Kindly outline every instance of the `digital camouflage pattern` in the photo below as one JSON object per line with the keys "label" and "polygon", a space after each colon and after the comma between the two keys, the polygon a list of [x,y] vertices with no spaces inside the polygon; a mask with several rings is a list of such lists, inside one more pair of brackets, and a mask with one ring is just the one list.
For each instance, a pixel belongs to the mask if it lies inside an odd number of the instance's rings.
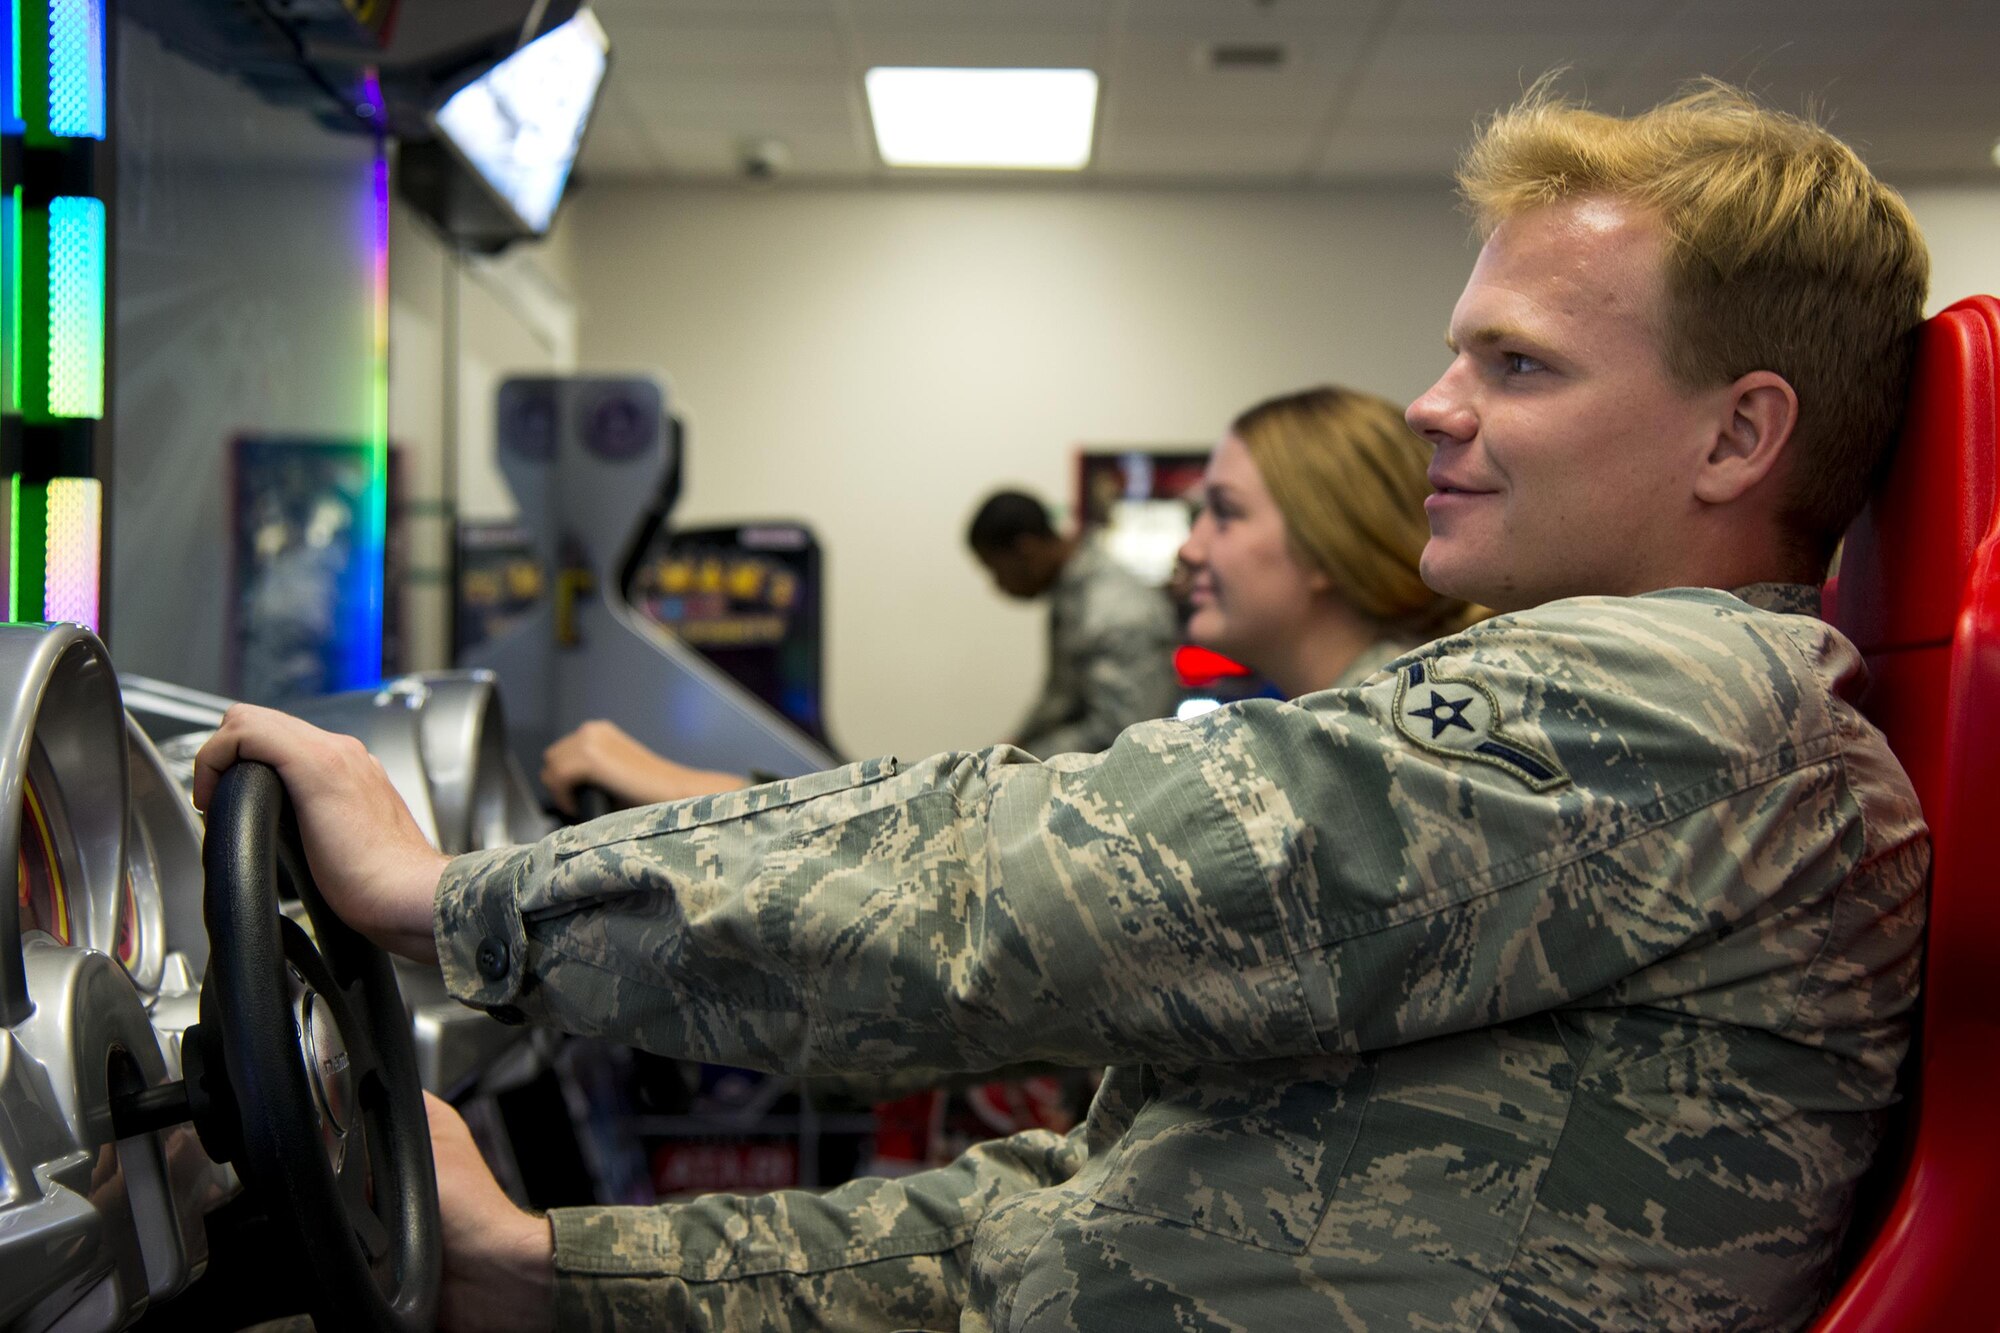
{"label": "digital camouflage pattern", "polygon": [[[978,1146],[948,1168],[831,1191],[554,1213],[562,1329],[1421,1330],[1799,1328],[1827,1296],[1854,1184],[1876,1148],[1917,982],[1928,846],[1913,794],[1882,739],[1853,709],[1865,673],[1853,646],[1814,618],[1810,589],[1769,586],[1555,602],[1422,647],[1356,687],[1132,728],[1106,753],[1037,763],[1005,747],[902,767],[887,759],[738,793],[618,814],[527,847],[461,857],[441,884],[435,924],[447,982],[464,1001],[690,1058],[805,1072],[966,1071],[1030,1060],[1113,1066],[1085,1123],[1064,1139],[1040,1131]],[[1479,754],[1491,740],[1545,773]]]}
{"label": "digital camouflage pattern", "polygon": [[1173,714],[1179,695],[1171,657],[1180,638],[1170,602],[1162,590],[1147,585],[1092,542],[1084,542],[1070,558],[1049,595],[1048,668],[1040,697],[1014,733],[1020,746],[1039,756],[1104,750],[1127,726]]}

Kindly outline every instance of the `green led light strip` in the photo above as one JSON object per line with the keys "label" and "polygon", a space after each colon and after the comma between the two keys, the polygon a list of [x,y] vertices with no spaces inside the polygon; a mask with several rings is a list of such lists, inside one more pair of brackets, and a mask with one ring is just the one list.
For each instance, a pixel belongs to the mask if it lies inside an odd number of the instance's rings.
{"label": "green led light strip", "polygon": [[9,620],[35,622],[45,619],[47,503],[47,485],[25,482],[17,473],[12,479],[13,502],[12,549],[9,570]]}
{"label": "green led light strip", "polygon": [[22,276],[20,259],[21,191],[17,185],[0,197],[0,411],[18,415],[22,410],[21,367],[19,353],[22,334]]}

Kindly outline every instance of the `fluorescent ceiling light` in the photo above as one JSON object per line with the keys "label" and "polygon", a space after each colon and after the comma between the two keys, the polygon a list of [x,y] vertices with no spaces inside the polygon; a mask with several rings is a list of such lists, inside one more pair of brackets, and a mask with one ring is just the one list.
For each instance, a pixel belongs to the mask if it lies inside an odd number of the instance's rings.
{"label": "fluorescent ceiling light", "polygon": [[1096,72],[1087,69],[877,68],[867,71],[865,81],[880,154],[890,166],[1078,170],[1089,162],[1098,84]]}

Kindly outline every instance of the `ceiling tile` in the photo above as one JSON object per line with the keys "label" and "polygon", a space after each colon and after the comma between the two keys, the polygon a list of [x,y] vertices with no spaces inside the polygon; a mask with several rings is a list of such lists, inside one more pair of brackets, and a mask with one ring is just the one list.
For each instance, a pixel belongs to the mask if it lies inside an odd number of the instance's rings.
{"label": "ceiling tile", "polygon": [[1099,178],[1165,180],[1297,180],[1310,152],[1310,129],[1274,124],[1248,133],[1221,134],[1195,129],[1164,133],[1138,132],[1105,135],[1091,173]]}
{"label": "ceiling tile", "polygon": [[627,86],[626,94],[635,111],[654,126],[724,130],[746,133],[766,132],[790,125],[819,128],[848,122],[860,109],[858,85],[844,76],[816,75],[794,77],[734,76],[724,73],[683,73],[652,84]]}
{"label": "ceiling tile", "polygon": [[1104,53],[1103,35],[1095,28],[1058,25],[1034,28],[940,23],[914,23],[892,28],[858,30],[854,39],[862,67],[891,66],[1005,68],[1102,68]]}
{"label": "ceiling tile", "polygon": [[1133,0],[1121,14],[1117,30],[1129,36],[1179,37],[1193,40],[1238,42],[1281,41],[1309,38],[1356,37],[1370,29],[1380,15],[1395,8],[1395,0],[1275,0],[1267,5],[1251,0]]}
{"label": "ceiling tile", "polygon": [[[1449,170],[1477,118],[1509,103],[1547,69],[1570,66],[1559,86],[1611,111],[1644,109],[1700,73],[1741,80],[1785,110],[1815,104],[1886,173],[1977,173],[2000,128],[2000,3],[1989,0],[1250,0],[594,0],[616,44],[610,96],[624,105],[625,124],[608,117],[586,148],[585,169],[611,175],[660,171],[734,176],[740,142],[767,134],[790,142],[804,178],[889,179],[873,156],[860,80],[867,64],[1089,65],[1105,75],[1096,175],[1245,182],[1307,171],[1325,181],[1432,177]],[[1202,53],[1216,42],[1283,42],[1291,59],[1278,71],[1205,72]]]}
{"label": "ceiling tile", "polygon": [[[778,175],[777,180],[847,180],[871,174],[876,168],[874,157],[850,136],[836,131],[801,131],[778,137],[790,153],[790,162]],[[739,136],[711,130],[670,129],[657,136],[670,173],[677,176],[742,178]]]}
{"label": "ceiling tile", "polygon": [[591,0],[591,7],[609,28],[612,18],[703,17],[727,21],[737,21],[756,15],[807,17],[825,17],[831,13],[830,0]]}
{"label": "ceiling tile", "polygon": [[590,122],[577,169],[588,175],[618,177],[642,177],[659,174],[666,164],[652,141],[642,129],[638,120],[608,86],[605,98]]}
{"label": "ceiling tile", "polygon": [[1567,66],[1565,86],[1585,86],[1597,80],[1619,57],[1623,37],[1603,31],[1551,37],[1462,32],[1418,33],[1399,30],[1386,38],[1361,76],[1347,113],[1363,121],[1388,125],[1407,120],[1465,122],[1515,101],[1547,71]]}
{"label": "ceiling tile", "polygon": [[1313,179],[1331,183],[1421,179],[1436,183],[1450,179],[1459,155],[1471,137],[1472,123],[1418,125],[1347,122],[1339,128],[1313,167]]}
{"label": "ceiling tile", "polygon": [[1356,53],[1350,40],[1331,37],[1295,39],[1286,43],[1288,59],[1277,69],[1214,70],[1207,65],[1208,44],[1181,37],[1125,37],[1106,73],[1107,115],[1113,118],[1171,118],[1216,127],[1243,122],[1288,123],[1321,121],[1356,61]]}
{"label": "ceiling tile", "polygon": [[643,19],[606,18],[605,26],[612,40],[614,67],[635,69],[640,77],[668,76],[685,68],[721,68],[737,71],[821,70],[839,73],[848,66],[848,52],[839,31],[830,19],[773,19],[762,22],[680,21],[654,16]]}
{"label": "ceiling tile", "polygon": [[942,20],[974,20],[1026,29],[1051,25],[1102,27],[1110,12],[1109,0],[832,0],[836,8],[846,12],[858,28],[877,29]]}

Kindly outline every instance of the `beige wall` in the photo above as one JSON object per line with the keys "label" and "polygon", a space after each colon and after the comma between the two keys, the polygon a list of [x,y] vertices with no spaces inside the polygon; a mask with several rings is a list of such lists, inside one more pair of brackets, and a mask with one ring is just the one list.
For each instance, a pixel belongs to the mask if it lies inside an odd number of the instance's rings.
{"label": "beige wall", "polygon": [[1910,190],[1906,196],[1929,242],[1933,263],[1931,294],[1928,309],[1932,314],[1955,301],[1972,294],[2000,294],[2000,189],[1937,188]]}
{"label": "beige wall", "polygon": [[[1441,334],[1473,253],[1465,222],[1444,190],[1289,193],[679,188],[589,189],[574,201],[562,234],[579,303],[579,365],[587,370],[660,372],[692,427],[684,520],[797,516],[818,529],[829,556],[828,712],[837,741],[851,752],[914,755],[1002,736],[1028,702],[1041,670],[1040,612],[1001,602],[961,548],[962,523],[984,491],[1017,482],[1067,503],[1077,443],[1207,444],[1232,414],[1263,395],[1331,378],[1408,399],[1442,366]],[[1940,299],[2000,287],[2000,191],[1916,191],[1911,200],[1935,240]]]}
{"label": "beige wall", "polygon": [[1077,444],[1209,445],[1233,414],[1262,396],[1335,377],[1397,395],[1413,395],[1440,360],[1444,322],[1470,257],[1465,224],[1443,193],[1301,194],[818,191],[596,190],[578,197],[571,221],[585,368],[662,372],[691,424],[685,518],[801,517],[820,532],[829,567],[828,711],[836,740],[851,752],[916,754],[999,739],[1027,706],[1041,673],[1042,611],[1001,601],[962,548],[962,526],[984,492],[1017,483],[1068,504]]}

